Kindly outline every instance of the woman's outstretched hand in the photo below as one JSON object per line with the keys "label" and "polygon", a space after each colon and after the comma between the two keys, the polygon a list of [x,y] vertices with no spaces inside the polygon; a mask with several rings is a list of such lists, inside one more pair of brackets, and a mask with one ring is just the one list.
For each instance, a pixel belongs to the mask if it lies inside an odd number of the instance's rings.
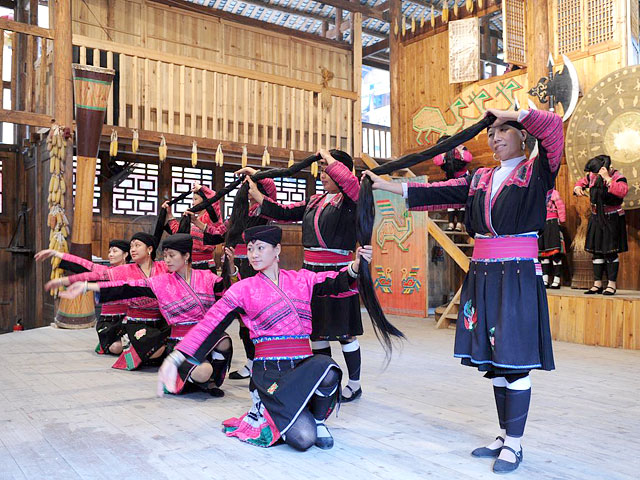
{"label": "woman's outstretched hand", "polygon": [[76,282],[59,293],[59,297],[71,300],[77,297],[82,294],[84,290],[85,282]]}
{"label": "woman's outstretched hand", "polygon": [[387,191],[399,195],[403,194],[402,183],[388,181],[383,179],[369,170],[367,170],[362,173],[361,179],[362,181],[365,177],[369,177],[372,183],[372,190],[380,190]]}
{"label": "woman's outstretched hand", "polygon": [[34,255],[34,259],[39,262],[45,260],[54,256],[61,258],[62,258],[62,253],[52,249],[46,249],[38,252]]}
{"label": "woman's outstretched hand", "polygon": [[157,397],[163,397],[165,388],[169,393],[175,393],[176,389],[175,387],[178,373],[177,368],[173,361],[167,358],[162,364],[158,372],[157,393]]}

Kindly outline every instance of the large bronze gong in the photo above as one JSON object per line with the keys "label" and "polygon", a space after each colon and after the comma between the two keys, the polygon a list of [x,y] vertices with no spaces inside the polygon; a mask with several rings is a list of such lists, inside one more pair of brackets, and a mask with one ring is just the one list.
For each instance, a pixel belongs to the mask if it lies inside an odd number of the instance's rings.
{"label": "large bronze gong", "polygon": [[584,175],[584,166],[589,159],[597,155],[606,154],[611,157],[613,167],[621,171],[627,179],[629,186],[629,192],[623,205],[625,209],[640,208],[640,66],[632,66],[617,70],[601,79],[584,97],[571,118],[567,132],[566,147],[567,162],[571,177],[575,181]]}

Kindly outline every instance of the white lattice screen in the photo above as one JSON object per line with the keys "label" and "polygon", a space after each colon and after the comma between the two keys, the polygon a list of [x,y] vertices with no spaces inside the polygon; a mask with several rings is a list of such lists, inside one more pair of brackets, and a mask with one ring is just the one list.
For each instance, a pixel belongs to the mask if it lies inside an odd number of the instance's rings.
{"label": "white lattice screen", "polygon": [[502,6],[503,8],[503,35],[505,62],[521,66],[526,66],[526,44],[525,46],[526,31],[525,0],[503,0]]}
{"label": "white lattice screen", "polygon": [[[191,190],[194,182],[195,182],[213,189],[213,171],[210,169],[203,169],[195,167],[191,167],[176,165],[172,165],[172,197],[176,197],[183,193]],[[181,215],[192,205],[192,195],[173,205],[173,215]]]}
{"label": "white lattice screen", "polygon": [[582,8],[582,0],[557,0],[557,44],[558,54],[565,54],[574,51],[578,51],[582,50],[582,21],[583,17]]}
{"label": "white lattice screen", "polygon": [[156,215],[158,204],[158,165],[154,164],[136,163],[131,174],[116,187],[113,188],[112,209],[112,214],[141,215]]}
{"label": "white lattice screen", "polygon": [[[622,0],[555,0],[556,30],[556,50],[558,55],[578,51],[585,51],[589,47],[616,39],[616,26],[617,4]],[[633,6],[637,9],[637,3]]]}
{"label": "white lattice screen", "polygon": [[480,49],[479,20],[476,16],[467,19],[452,21],[448,23],[449,45],[449,83],[455,83],[477,81],[480,77]]}
{"label": "white lattice screen", "polygon": [[588,0],[587,20],[588,32],[588,45],[595,45],[613,39],[614,35],[614,12],[615,0]]}

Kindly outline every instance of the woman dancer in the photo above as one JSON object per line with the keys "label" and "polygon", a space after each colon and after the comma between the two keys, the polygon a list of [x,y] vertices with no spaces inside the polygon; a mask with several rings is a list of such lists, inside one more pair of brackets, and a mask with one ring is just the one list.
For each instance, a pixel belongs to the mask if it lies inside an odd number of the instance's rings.
{"label": "woman dancer", "polygon": [[[517,469],[522,459],[521,441],[529,408],[531,392],[530,369],[553,370],[554,366],[546,294],[538,261],[537,232],[543,229],[545,223],[547,194],[553,189],[563,150],[562,119],[554,113],[537,110],[515,112],[511,111],[488,110],[497,119],[488,129],[488,144],[501,166],[494,168],[480,168],[472,176],[429,184],[408,183],[400,184],[386,181],[371,172],[365,172],[372,180],[374,189],[381,189],[405,196],[409,208],[416,210],[438,210],[451,205],[466,206],[466,228],[475,238],[474,251],[469,271],[464,282],[456,331],[454,356],[460,358],[463,364],[477,368],[492,380],[501,433],[492,444],[473,450],[472,455],[479,457],[497,457],[493,467],[496,473],[505,473]],[[525,140],[528,134],[539,139],[539,156],[529,159],[525,156]]]}
{"label": "woman dancer", "polygon": [[327,355],[313,355],[308,341],[312,328],[310,304],[312,296],[338,294],[353,289],[359,265],[360,255],[370,260],[371,247],[359,248],[354,262],[339,272],[331,271],[315,273],[307,270],[293,271],[280,270],[278,266],[282,230],[276,226],[257,226],[246,230],[244,236],[250,262],[258,274],[233,284],[219,301],[215,303],[200,323],[191,329],[160,367],[158,394],[162,394],[164,390],[174,391],[178,372],[185,361],[200,361],[223,334],[237,314],[241,315],[256,347],[251,383],[253,406],[248,414],[224,422],[226,434],[256,445],[271,446],[281,437],[291,446],[304,451],[314,444],[324,449],[333,447],[333,439],[324,423],[339,396],[341,371],[335,362]]}
{"label": "woman dancer", "polygon": [[565,252],[564,238],[559,224],[566,222],[566,214],[565,205],[560,196],[559,192],[554,189],[550,194],[547,203],[547,214],[545,226],[542,234],[538,240],[539,255],[543,273],[543,281],[546,288],[559,289],[561,283],[562,259]]}

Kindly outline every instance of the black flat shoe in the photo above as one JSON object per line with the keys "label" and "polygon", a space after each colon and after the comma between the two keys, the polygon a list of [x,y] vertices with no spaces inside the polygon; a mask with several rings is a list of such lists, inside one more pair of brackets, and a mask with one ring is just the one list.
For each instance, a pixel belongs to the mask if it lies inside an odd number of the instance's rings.
{"label": "black flat shoe", "polygon": [[362,389],[361,387],[354,391],[348,385],[344,388],[349,390],[351,392],[351,396],[347,397],[342,396],[342,403],[347,403],[352,401],[356,399],[362,395]]}
{"label": "black flat shoe", "polygon": [[507,446],[503,446],[503,449],[506,449],[510,451],[515,455],[516,459],[514,463],[506,461],[501,459],[497,459],[494,463],[493,468],[493,472],[499,474],[504,474],[509,473],[516,470],[519,466],[522,461],[523,457],[523,452],[521,447],[519,452],[515,452],[512,448]]}
{"label": "black flat shoe", "polygon": [[617,291],[617,289],[613,287],[607,287],[602,293],[603,295],[610,296],[615,295]]}
{"label": "black flat shoe", "polygon": [[329,436],[330,437],[317,437],[314,445],[321,449],[326,450],[333,448],[334,444],[334,440],[333,437]]}
{"label": "black flat shoe", "polygon": [[228,378],[232,380],[242,380],[250,378],[250,374],[245,376],[244,376],[237,371],[235,371],[230,373]]}
{"label": "black flat shoe", "polygon": [[[494,458],[499,456],[502,446],[495,449],[491,449],[487,447],[480,447],[475,449],[471,453],[471,455],[478,458]],[[504,438],[498,435],[495,439],[504,442]]]}
{"label": "black flat shoe", "polygon": [[604,287],[598,287],[592,286],[590,289],[584,292],[585,295],[602,294],[604,289],[602,288]]}

